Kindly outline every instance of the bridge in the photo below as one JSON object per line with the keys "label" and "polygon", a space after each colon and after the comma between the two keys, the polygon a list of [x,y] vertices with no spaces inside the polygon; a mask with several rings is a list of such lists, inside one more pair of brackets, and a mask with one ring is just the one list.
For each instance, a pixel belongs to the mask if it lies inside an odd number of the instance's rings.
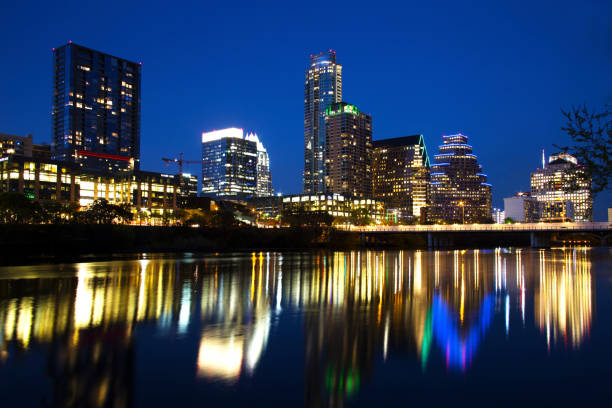
{"label": "bridge", "polygon": [[556,244],[573,244],[608,245],[612,232],[612,224],[608,222],[563,222],[561,223],[527,223],[505,224],[464,224],[442,225],[413,225],[391,226],[338,226],[339,229],[361,233],[363,243],[385,243],[384,235],[404,235],[426,240],[428,249],[470,246],[514,246],[549,247]]}

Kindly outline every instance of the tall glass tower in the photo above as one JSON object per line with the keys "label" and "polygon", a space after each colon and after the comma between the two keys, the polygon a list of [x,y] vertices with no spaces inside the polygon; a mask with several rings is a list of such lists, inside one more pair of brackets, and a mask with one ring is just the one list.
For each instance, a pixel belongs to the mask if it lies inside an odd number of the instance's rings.
{"label": "tall glass tower", "polygon": [[[236,128],[225,129],[202,133],[202,195],[215,198],[240,199],[246,199],[260,195],[272,195],[271,177],[268,166],[267,153],[258,138],[255,134],[249,134],[245,137],[243,129]],[[266,157],[265,163],[259,161],[259,153],[265,153]],[[260,170],[260,174],[258,178],[258,170]]]}
{"label": "tall glass tower", "polygon": [[343,102],[331,104],[325,111],[326,139],[326,170],[325,174],[326,188],[325,193],[337,193],[354,197],[372,198],[372,117],[360,111],[356,106]]}
{"label": "tall glass tower", "polygon": [[342,66],[336,63],[336,53],[330,50],[310,57],[310,65],[305,75],[304,143],[303,193],[321,193],[325,191],[325,154],[326,146],[325,111],[328,105],[342,101],[342,78],[341,74]]}
{"label": "tall glass tower", "polygon": [[54,85],[52,115],[52,157],[57,160],[67,161],[80,164],[86,170],[119,171],[139,169],[140,149],[140,114],[141,68],[140,64],[99,52],[71,42],[53,50],[53,77]]}
{"label": "tall glass tower", "polygon": [[479,223],[491,221],[491,185],[487,182],[487,176],[482,173],[482,168],[478,163],[477,156],[472,153],[472,146],[467,143],[468,137],[460,133],[452,135],[443,136],[443,144],[439,146],[439,153],[435,155],[430,175],[431,201],[428,217],[431,221],[441,223]]}

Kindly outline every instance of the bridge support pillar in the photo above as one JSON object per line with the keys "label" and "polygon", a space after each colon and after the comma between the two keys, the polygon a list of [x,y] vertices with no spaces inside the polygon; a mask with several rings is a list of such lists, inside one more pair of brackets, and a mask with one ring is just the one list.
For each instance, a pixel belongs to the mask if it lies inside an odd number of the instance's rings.
{"label": "bridge support pillar", "polygon": [[432,234],[433,233],[429,232],[427,234],[427,245],[428,249],[432,249],[433,247],[433,239]]}
{"label": "bridge support pillar", "polygon": [[531,232],[530,235],[530,246],[534,248],[541,248],[550,247],[550,235],[546,233]]}

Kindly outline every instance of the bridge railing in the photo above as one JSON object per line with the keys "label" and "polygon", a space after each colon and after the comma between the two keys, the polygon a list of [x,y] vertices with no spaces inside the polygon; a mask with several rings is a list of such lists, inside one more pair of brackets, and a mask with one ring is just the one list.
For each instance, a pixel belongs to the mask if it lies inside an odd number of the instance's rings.
{"label": "bridge railing", "polygon": [[610,223],[606,222],[567,222],[563,223],[528,223],[506,224],[464,224],[442,225],[413,225],[391,226],[337,226],[336,228],[352,231],[363,232],[457,232],[498,231],[502,232],[539,231],[595,231],[610,230],[612,227]]}

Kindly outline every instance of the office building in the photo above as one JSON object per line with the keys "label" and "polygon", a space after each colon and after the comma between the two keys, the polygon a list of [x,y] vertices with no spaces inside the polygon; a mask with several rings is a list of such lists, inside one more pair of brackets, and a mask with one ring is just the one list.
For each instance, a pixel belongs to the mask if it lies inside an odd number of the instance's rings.
{"label": "office building", "polygon": [[569,201],[573,204],[574,221],[592,221],[593,199],[591,193],[591,182],[586,176],[584,170],[573,156],[565,153],[560,153],[549,157],[549,161],[545,168],[539,169],[535,172],[531,174],[531,195],[540,202],[553,203]]}
{"label": "office building", "polygon": [[21,136],[12,135],[4,134],[0,134],[0,157],[12,155],[30,157],[32,157],[33,147],[33,140],[31,135]]}
{"label": "office building", "polygon": [[246,139],[255,142],[257,146],[256,178],[255,197],[265,197],[272,196],[274,193],[270,168],[270,163],[269,156],[266,149],[255,133],[247,134]]}
{"label": "office building", "polygon": [[283,216],[313,214],[327,214],[337,218],[341,221],[347,222],[352,213],[357,210],[364,210],[373,223],[382,223],[386,218],[386,209],[385,205],[382,201],[366,198],[357,198],[335,193],[328,194],[308,195],[309,194],[287,195],[282,197],[282,212]]}
{"label": "office building", "polygon": [[515,222],[524,223],[529,223],[538,222],[540,218],[540,209],[538,201],[528,193],[521,192],[512,197],[504,198],[504,209],[505,217],[510,219]]}
{"label": "office building", "polygon": [[0,161],[0,192],[11,192],[23,194],[28,198],[38,201],[55,201],[66,204],[71,203],[81,206],[87,206],[99,199],[104,199],[113,204],[129,204],[135,211],[146,212],[153,217],[159,217],[185,205],[190,197],[194,197],[197,192],[197,177],[188,175],[180,176],[154,172],[142,171],[111,173],[100,171],[85,170],[77,164],[73,163],[20,156],[12,156]]}
{"label": "office building", "polygon": [[372,117],[360,111],[356,106],[343,102],[331,104],[326,110],[325,115],[326,144],[325,177],[325,192],[330,193],[336,193],[356,197],[372,197]]}
{"label": "office building", "polygon": [[569,200],[563,201],[546,202],[544,201],[538,202],[539,214],[539,222],[570,222],[575,221],[575,212],[573,203]]}
{"label": "office building", "polygon": [[326,150],[325,111],[329,105],[340,102],[342,98],[342,66],[336,63],[336,53],[330,50],[310,57],[310,65],[305,74],[304,125],[304,156],[303,193],[321,193],[325,191],[325,156]]}
{"label": "office building", "polygon": [[228,128],[209,132],[203,132],[202,137],[202,186],[201,191],[202,195],[214,198],[237,199],[242,200],[255,196],[257,184],[257,143],[253,140],[245,139],[243,130],[238,128]]}
{"label": "office building", "polygon": [[119,58],[69,42],[69,43],[53,50],[53,84],[52,129],[52,159],[79,164],[84,169],[110,172],[138,170],[140,158],[140,120],[141,64]]}
{"label": "office building", "polygon": [[497,208],[493,208],[492,216],[495,224],[503,224],[505,221],[505,211],[501,209]]}
{"label": "office building", "polygon": [[373,141],[372,179],[373,185],[373,197],[386,203],[388,210],[392,210],[400,220],[416,219],[420,217],[422,208],[426,207],[428,198],[429,170],[430,165],[429,158],[424,141],[423,135],[409,136]]}
{"label": "office building", "polygon": [[439,146],[439,153],[435,155],[430,175],[431,179],[431,204],[429,208],[428,217],[430,221],[438,223],[476,223],[491,222],[491,185],[487,182],[487,176],[482,173],[482,168],[478,163],[477,156],[472,153],[472,147],[467,142],[468,137],[460,133],[452,135],[443,135],[443,144]]}

